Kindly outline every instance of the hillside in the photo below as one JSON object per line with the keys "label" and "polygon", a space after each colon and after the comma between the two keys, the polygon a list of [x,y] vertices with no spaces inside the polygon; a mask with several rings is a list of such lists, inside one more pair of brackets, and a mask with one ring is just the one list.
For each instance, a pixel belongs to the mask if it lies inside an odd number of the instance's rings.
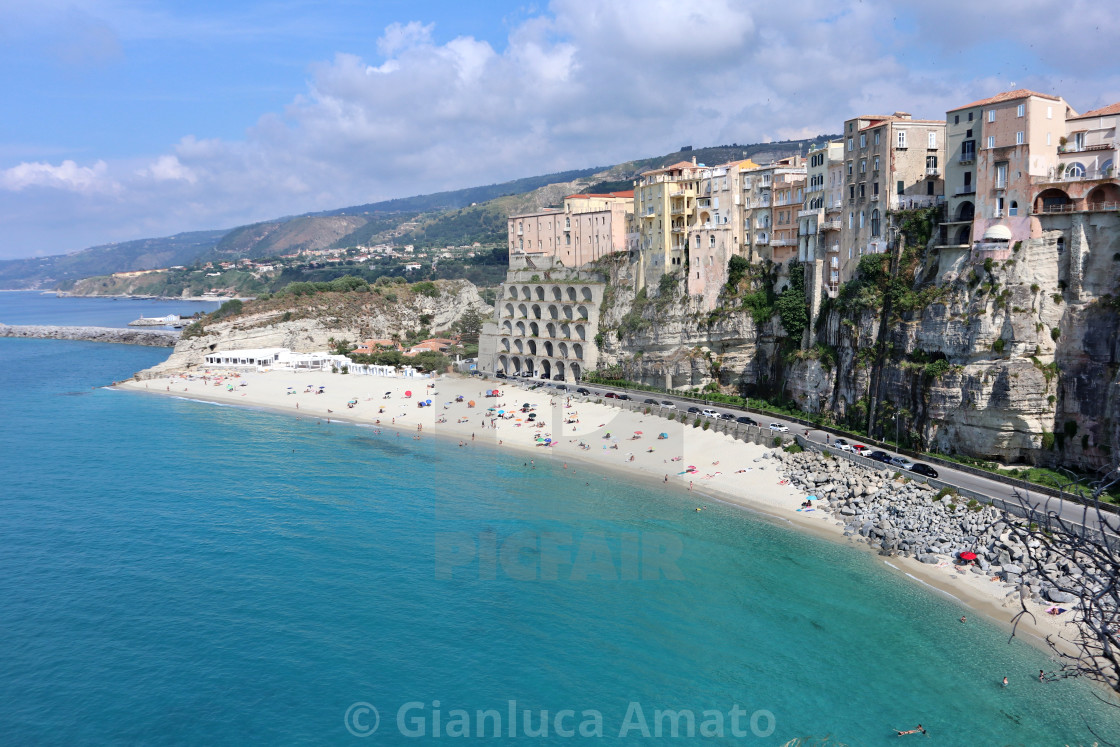
{"label": "hillside", "polygon": [[200,231],[93,247],[69,254],[38,258],[0,261],[0,289],[70,287],[78,279],[121,272],[186,265],[201,261],[270,257],[306,249],[337,248],[380,243],[413,244],[420,248],[479,243],[486,246],[504,245],[507,215],[559,205],[564,195],[577,191],[627,189],[640,172],[695,157],[699,163],[713,164],[749,157],[761,162],[795,153],[804,153],[813,141],[802,140],[746,145],[732,145],[683,150],[657,157],[635,160],[604,168],[575,170],[525,178],[497,184],[398,199],[297,216],[289,216],[225,230]]}

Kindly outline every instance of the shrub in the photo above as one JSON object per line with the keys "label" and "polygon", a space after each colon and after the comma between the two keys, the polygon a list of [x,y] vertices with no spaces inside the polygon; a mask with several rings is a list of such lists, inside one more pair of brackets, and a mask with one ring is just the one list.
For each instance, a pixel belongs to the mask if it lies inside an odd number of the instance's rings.
{"label": "shrub", "polygon": [[708,430],[710,426],[710,422],[706,421],[704,421],[702,426],[702,430],[706,431]]}
{"label": "shrub", "polygon": [[232,316],[239,315],[243,309],[243,302],[238,299],[232,299],[223,303],[212,315],[215,320],[223,319]]}
{"label": "shrub", "polygon": [[779,436],[775,436],[772,440],[772,446],[776,448],[782,446],[782,438]]}
{"label": "shrub", "polygon": [[1005,341],[1003,338],[999,338],[994,341],[992,348],[994,352],[998,354],[1002,354],[1005,348]]}
{"label": "shrub", "polygon": [[1036,283],[1035,283],[1030,286],[1030,290],[1034,293],[1036,293],[1040,292],[1040,286]]}
{"label": "shrub", "polygon": [[1054,341],[1057,341],[1061,335],[1061,331],[1059,327],[1054,327],[1051,331],[1051,336]]}
{"label": "shrub", "polygon": [[675,420],[676,416],[676,414],[672,412],[670,412],[667,417],[667,419],[671,421]]}
{"label": "shrub", "polygon": [[1052,300],[1055,304],[1060,305],[1063,300],[1061,294],[1057,293],[1051,295]]}
{"label": "shrub", "polygon": [[953,488],[946,486],[939,491],[934,498],[935,501],[939,501],[948,496],[955,496],[957,493]]}
{"label": "shrub", "polygon": [[438,287],[431,281],[423,281],[417,283],[412,286],[412,292],[432,298],[438,298],[440,294]]}
{"label": "shrub", "polygon": [[785,452],[794,454],[798,453],[802,453],[804,450],[800,445],[795,442],[784,448]]}
{"label": "shrub", "polygon": [[1045,450],[1051,450],[1055,447],[1056,438],[1054,433],[1044,431],[1042,435],[1042,448]]}

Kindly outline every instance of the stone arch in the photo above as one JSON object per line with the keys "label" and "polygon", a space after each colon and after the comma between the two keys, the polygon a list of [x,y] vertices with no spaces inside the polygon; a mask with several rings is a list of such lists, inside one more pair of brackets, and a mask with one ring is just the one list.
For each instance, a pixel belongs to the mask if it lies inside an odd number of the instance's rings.
{"label": "stone arch", "polygon": [[510,363],[509,358],[505,355],[500,355],[498,359],[498,370],[505,372],[508,372],[510,369]]}
{"label": "stone arch", "polygon": [[517,334],[524,337],[526,330],[525,325],[523,321],[518,321],[516,325]]}
{"label": "stone arch", "polygon": [[528,286],[522,286],[522,300],[531,300],[531,294],[530,290]]}
{"label": "stone arch", "polygon": [[582,300],[589,303],[593,300],[593,296],[592,292],[590,288],[585,286],[581,289]]}
{"label": "stone arch", "polygon": [[571,375],[573,381],[579,381],[581,377],[582,370],[579,364],[573,362],[569,364],[570,371]]}
{"label": "stone arch", "polygon": [[523,362],[524,372],[531,376],[535,373],[535,366],[534,359],[530,357],[526,357]]}
{"label": "stone arch", "polygon": [[519,373],[522,369],[522,363],[520,358],[516,356],[511,358],[513,373]]}
{"label": "stone arch", "polygon": [[544,341],[544,354],[550,357],[554,357],[554,352],[553,343],[550,341]]}
{"label": "stone arch", "polygon": [[513,344],[515,349],[518,354],[524,354],[524,348],[523,341],[515,338]]}
{"label": "stone arch", "polygon": [[565,319],[570,321],[574,319],[573,312],[573,308],[569,305],[565,305],[563,309],[564,317]]}
{"label": "stone arch", "polygon": [[511,286],[507,289],[509,298],[516,300],[517,298],[517,289],[515,286]]}
{"label": "stone arch", "polygon": [[541,301],[545,301],[545,293],[543,287],[538,285],[535,289],[536,300]]}
{"label": "stone arch", "polygon": [[586,340],[586,332],[584,324],[577,324],[575,327],[576,337],[581,340]]}
{"label": "stone arch", "polygon": [[569,324],[565,323],[560,326],[560,336],[564,338],[571,338],[570,328]]}
{"label": "stone arch", "polygon": [[535,340],[531,339],[527,343],[527,347],[529,354],[533,355],[537,355],[537,344]]}
{"label": "stone arch", "polygon": [[973,202],[968,200],[966,200],[959,203],[955,219],[957,222],[972,221],[975,215],[975,206]]}
{"label": "stone arch", "polygon": [[546,327],[546,330],[549,337],[556,337],[556,327],[553,322],[549,322]]}
{"label": "stone arch", "polygon": [[[1092,189],[1086,197],[1087,208],[1091,210],[1095,209],[1099,210],[1104,209],[1116,209],[1120,200],[1120,186],[1114,183],[1105,183],[1097,186]],[[1112,205],[1108,208],[1094,206]]]}
{"label": "stone arch", "polygon": [[533,318],[540,320],[542,317],[541,307],[537,304],[534,304],[532,308]]}
{"label": "stone arch", "polygon": [[957,230],[956,239],[956,245],[966,245],[970,243],[971,227],[969,224],[961,227]]}
{"label": "stone arch", "polygon": [[555,368],[556,366],[556,375],[560,377],[560,380],[565,380],[565,365],[563,361],[556,361]]}
{"label": "stone arch", "polygon": [[513,328],[512,324],[510,320],[503,321],[502,329],[503,333],[508,335],[513,333]]}
{"label": "stone arch", "polygon": [[575,302],[577,299],[576,291],[574,287],[570,286],[566,288],[566,297],[569,302]]}
{"label": "stone arch", "polygon": [[1072,201],[1066,192],[1060,188],[1052,187],[1042,191],[1034,198],[1034,212],[1038,213],[1055,212],[1068,212]]}
{"label": "stone arch", "polygon": [[583,348],[582,344],[578,343],[574,343],[572,347],[573,354],[575,358],[582,360],[583,358]]}
{"label": "stone arch", "polygon": [[583,305],[579,305],[576,310],[579,318],[584,319],[588,319],[589,317],[588,308]]}
{"label": "stone arch", "polygon": [[510,340],[507,338],[502,338],[501,341],[502,348],[504,352],[510,352],[511,348]]}
{"label": "stone arch", "polygon": [[551,379],[551,364],[549,360],[545,359],[540,359],[540,367],[541,377],[547,379]]}
{"label": "stone arch", "polygon": [[523,303],[518,305],[518,313],[521,318],[528,318],[528,310],[527,305]]}
{"label": "stone arch", "polygon": [[529,326],[529,333],[534,336],[539,336],[539,327],[537,321],[532,321]]}
{"label": "stone arch", "polygon": [[553,286],[552,291],[552,300],[557,302],[562,301],[562,297],[563,299],[561,288],[558,286]]}
{"label": "stone arch", "polygon": [[559,319],[559,311],[556,305],[551,305],[548,307],[550,318],[554,320]]}
{"label": "stone arch", "polygon": [[566,342],[560,342],[557,347],[558,357],[564,358],[568,358],[568,347]]}
{"label": "stone arch", "polygon": [[505,307],[506,315],[513,318],[515,312],[514,307],[512,303],[507,303]]}

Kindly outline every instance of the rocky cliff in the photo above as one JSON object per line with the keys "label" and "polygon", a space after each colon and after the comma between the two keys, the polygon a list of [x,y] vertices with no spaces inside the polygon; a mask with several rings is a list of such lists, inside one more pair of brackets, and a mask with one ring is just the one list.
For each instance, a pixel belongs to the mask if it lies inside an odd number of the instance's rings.
{"label": "rocky cliff", "polygon": [[354,342],[372,338],[388,338],[394,335],[406,336],[419,329],[448,330],[470,307],[485,312],[487,308],[474,285],[466,281],[436,281],[430,284],[374,286],[363,292],[330,292],[296,296],[284,294],[245,303],[241,312],[222,318],[206,317],[201,328],[188,328],[168,360],[137,375],[142,379],[200,366],[209,352],[259,348],[282,347],[298,352],[311,352],[332,349],[336,341],[347,340]]}
{"label": "rocky cliff", "polygon": [[603,367],[613,367],[627,379],[668,388],[716,388],[724,392],[786,401],[809,413],[826,413],[835,422],[855,425],[924,448],[1007,463],[1062,464],[1093,470],[1115,463],[1120,453],[1120,379],[1120,216],[1114,212],[1041,217],[1040,236],[996,252],[936,248],[933,244],[863,258],[861,275],[824,304],[806,336],[787,334],[780,317],[752,312],[750,293],[725,291],[712,311],[700,296],[683,296],[680,282],[668,282],[635,294],[628,264],[613,268],[602,317]]}

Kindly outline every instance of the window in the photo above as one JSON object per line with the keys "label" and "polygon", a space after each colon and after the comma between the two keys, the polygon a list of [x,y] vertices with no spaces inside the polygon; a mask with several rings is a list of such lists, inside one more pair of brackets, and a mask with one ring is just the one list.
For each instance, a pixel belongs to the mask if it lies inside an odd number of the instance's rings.
{"label": "window", "polygon": [[859,187],[859,196],[861,200],[865,197],[865,184],[860,182]]}
{"label": "window", "polygon": [[995,122],[995,119],[996,113],[994,109],[993,110],[989,110],[988,115],[988,121],[991,122]]}
{"label": "window", "polygon": [[966,138],[972,138],[973,136],[973,130],[969,128],[966,132]]}
{"label": "window", "polygon": [[848,176],[852,176],[853,172],[853,162],[848,160],[847,165],[847,172]]}
{"label": "window", "polygon": [[927,190],[927,195],[931,196],[934,195],[934,182],[931,180],[926,182]]}
{"label": "window", "polygon": [[995,210],[994,217],[999,218],[1003,216],[1004,210],[1004,206],[1005,202],[1003,197],[998,197],[996,201],[996,206]]}
{"label": "window", "polygon": [[1016,134],[1016,144],[1021,146],[1024,142],[1024,132],[1019,130]]}
{"label": "window", "polygon": [[860,148],[867,148],[867,137],[866,133],[861,133],[860,138]]}
{"label": "window", "polygon": [[875,209],[872,213],[871,220],[871,233],[872,237],[877,237],[880,235],[881,223],[879,210]]}
{"label": "window", "polygon": [[967,118],[969,122],[973,121],[973,112],[969,112]]}
{"label": "window", "polygon": [[1075,162],[1070,164],[1066,170],[1067,175],[1072,178],[1080,178],[1085,176],[1085,168],[1081,163]]}
{"label": "window", "polygon": [[861,159],[860,164],[860,173],[865,174],[867,170],[867,163],[866,159]]}
{"label": "window", "polygon": [[879,156],[875,156],[873,160],[873,170],[877,173],[880,169],[880,160]]}
{"label": "window", "polygon": [[1084,149],[1085,145],[1085,132],[1078,132],[1074,134],[1074,148],[1076,151],[1080,151]]}
{"label": "window", "polygon": [[1017,107],[1017,117],[1024,117],[1025,113],[1025,104],[1019,104]]}
{"label": "window", "polygon": [[955,125],[959,125],[960,121],[960,116],[959,114],[954,116],[954,123]]}
{"label": "window", "polygon": [[972,172],[967,170],[964,174],[964,184],[966,192],[971,191],[970,189],[972,182]]}
{"label": "window", "polygon": [[896,184],[897,190],[897,195],[904,195],[905,191],[905,185],[904,181],[900,180]]}
{"label": "window", "polygon": [[937,135],[936,131],[929,131],[928,134],[928,140],[927,149],[937,149]]}
{"label": "window", "polygon": [[880,186],[878,182],[874,182],[873,185],[873,194],[876,196],[880,195],[879,194],[879,186]]}
{"label": "window", "polygon": [[849,216],[848,225],[849,229],[855,228],[854,227],[854,212],[849,212]]}
{"label": "window", "polygon": [[906,130],[899,130],[897,134],[897,148],[901,149],[905,149],[907,147],[906,138]]}
{"label": "window", "polygon": [[1007,186],[1007,180],[1008,162],[1001,162],[996,164],[996,168],[995,189],[1005,189]]}
{"label": "window", "polygon": [[1048,105],[1047,110],[1047,114],[1046,112],[1047,119],[1052,119],[1053,115],[1053,107]]}
{"label": "window", "polygon": [[865,215],[864,211],[860,211],[859,216],[859,228],[862,229],[865,224]]}
{"label": "window", "polygon": [[850,184],[849,189],[849,198],[853,200],[854,200],[855,194],[855,186]]}
{"label": "window", "polygon": [[847,149],[849,152],[854,150],[854,141],[852,137],[848,137],[850,138],[847,138]]}
{"label": "window", "polygon": [[938,166],[938,157],[935,155],[928,155],[926,158],[926,166],[927,170],[936,170]]}
{"label": "window", "polygon": [[874,134],[874,138],[873,141],[875,145],[879,145],[880,143],[880,136],[881,132],[877,129]]}
{"label": "window", "polygon": [[1008,211],[1009,216],[1016,216],[1018,211],[1018,206],[1017,201],[1013,200],[1010,204],[1009,213]]}
{"label": "window", "polygon": [[995,147],[995,136],[988,136],[987,141],[987,148],[991,149]]}
{"label": "window", "polygon": [[709,247],[715,247],[716,241],[715,236],[714,234],[709,236]]}
{"label": "window", "polygon": [[1047,131],[1046,136],[1046,145],[1049,146],[1052,144],[1051,139],[1051,133]]}

